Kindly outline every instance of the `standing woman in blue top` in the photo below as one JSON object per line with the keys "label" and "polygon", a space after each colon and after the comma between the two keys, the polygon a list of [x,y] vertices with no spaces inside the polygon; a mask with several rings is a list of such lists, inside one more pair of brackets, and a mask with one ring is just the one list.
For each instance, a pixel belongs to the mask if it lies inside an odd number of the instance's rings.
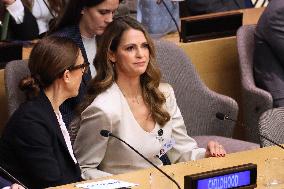
{"label": "standing woman in blue top", "polygon": [[31,74],[20,82],[20,88],[25,91],[28,100],[17,109],[8,122],[0,142],[0,165],[26,186],[29,188],[43,188],[81,181],[81,173],[76,159],[74,156],[70,140],[69,134],[64,123],[59,107],[66,99],[77,96],[83,74],[87,71],[88,65],[84,60],[78,47],[71,39],[52,36],[45,38],[39,41],[32,50],[28,64]]}
{"label": "standing woman in blue top", "polygon": [[59,20],[54,29],[52,33],[56,32],[53,35],[70,38],[75,41],[75,42],[80,48],[85,61],[90,63],[90,71],[84,74],[80,89],[79,94],[76,98],[73,98],[63,103],[63,104],[60,108],[65,122],[67,127],[72,120],[74,116],[74,110],[77,105],[81,102],[83,95],[85,94],[86,86],[89,80],[96,75],[95,69],[92,63],[96,53],[97,45],[97,37],[101,35],[104,31],[108,24],[112,21],[114,14],[118,7],[121,0],[70,0],[62,16]]}

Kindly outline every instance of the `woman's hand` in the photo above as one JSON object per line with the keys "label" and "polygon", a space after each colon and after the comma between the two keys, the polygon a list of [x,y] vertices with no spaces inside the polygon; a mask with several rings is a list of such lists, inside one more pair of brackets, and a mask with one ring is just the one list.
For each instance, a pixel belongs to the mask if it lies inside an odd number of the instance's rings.
{"label": "woman's hand", "polygon": [[222,145],[221,146],[218,142],[214,141],[209,141],[207,147],[205,155],[205,157],[224,157],[226,154],[226,152]]}
{"label": "woman's hand", "polygon": [[20,185],[16,184],[12,184],[14,185],[11,185],[10,189],[24,189],[24,187]]}
{"label": "woman's hand", "polygon": [[7,6],[12,4],[17,0],[0,0],[5,6]]}

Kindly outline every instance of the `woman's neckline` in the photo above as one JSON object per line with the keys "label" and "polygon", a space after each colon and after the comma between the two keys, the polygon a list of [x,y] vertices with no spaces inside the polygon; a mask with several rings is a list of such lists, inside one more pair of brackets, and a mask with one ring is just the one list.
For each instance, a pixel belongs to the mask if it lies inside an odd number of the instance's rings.
{"label": "woman's neckline", "polygon": [[152,130],[150,131],[145,130],[138,122],[135,117],[132,111],[131,110],[130,105],[128,103],[126,98],[120,88],[117,83],[114,83],[116,87],[119,91],[120,95],[122,95],[122,96],[124,103],[126,103],[128,111],[131,115],[132,119],[136,122],[137,127],[139,127],[141,131],[142,130],[144,132],[150,134],[148,133],[152,134],[150,133],[155,133],[158,127],[157,122],[154,123],[154,126]]}

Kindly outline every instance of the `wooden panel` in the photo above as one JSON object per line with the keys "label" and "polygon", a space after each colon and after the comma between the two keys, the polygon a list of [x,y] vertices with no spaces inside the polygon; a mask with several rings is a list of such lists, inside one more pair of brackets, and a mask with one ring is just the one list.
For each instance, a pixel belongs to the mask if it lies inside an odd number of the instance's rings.
{"label": "wooden panel", "polygon": [[263,6],[262,8],[258,8],[244,9],[242,11],[244,16],[243,19],[243,25],[246,25],[257,24],[258,20],[265,8]]}
{"label": "wooden panel", "polygon": [[1,134],[6,123],[8,115],[7,106],[7,100],[5,88],[4,81],[4,69],[1,69],[0,72],[0,107],[1,105],[0,112],[0,134]]}
{"label": "wooden panel", "polygon": [[[221,94],[229,96],[236,100],[239,105],[239,120],[242,120],[241,115],[242,109],[241,104],[241,85],[239,69],[238,62],[238,57],[236,37],[229,37],[223,38],[196,42],[190,43],[179,43],[179,45],[190,58],[192,62],[200,76],[203,82],[212,90]],[[245,132],[243,128],[238,125],[234,132],[234,138],[245,139]]]}
{"label": "wooden panel", "polygon": [[34,45],[39,41],[37,40],[32,40],[34,41],[29,41],[29,43],[28,43],[23,46],[22,55],[22,59],[25,60],[29,59],[30,54]]}
{"label": "wooden panel", "polygon": [[22,59],[24,60],[29,59],[29,56],[31,52],[32,48],[33,47],[29,46],[27,47],[23,47],[22,55]]}
{"label": "wooden panel", "polygon": [[235,99],[238,100],[240,96],[240,81],[238,63],[238,57],[236,43],[236,37],[229,37],[227,38],[223,38],[192,43],[180,43],[179,45],[185,52],[190,58],[192,62],[196,68],[201,78],[209,88],[219,93],[230,96]]}

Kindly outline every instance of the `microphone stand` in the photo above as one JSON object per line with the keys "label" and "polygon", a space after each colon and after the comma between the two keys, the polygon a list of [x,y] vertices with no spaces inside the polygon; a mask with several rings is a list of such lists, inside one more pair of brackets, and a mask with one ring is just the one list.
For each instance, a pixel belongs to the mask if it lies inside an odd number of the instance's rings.
{"label": "microphone stand", "polygon": [[274,144],[283,149],[284,149],[284,147],[276,142],[272,140],[261,134],[259,134],[259,136]]}
{"label": "microphone stand", "polygon": [[[237,120],[235,120],[229,117],[229,116],[219,112],[216,113],[216,118],[220,120],[229,120],[234,122],[237,123]],[[267,137],[259,133],[257,134],[262,138],[263,138],[272,143],[283,149],[284,149],[284,147],[271,139],[270,139]],[[243,125],[242,122],[241,124]]]}
{"label": "microphone stand", "polygon": [[17,179],[13,176],[7,171],[3,168],[1,167],[3,166],[0,166],[0,170],[8,177],[14,182],[15,182],[20,185],[24,187],[25,189],[29,189]]}
{"label": "microphone stand", "polygon": [[168,7],[164,1],[165,0],[161,0],[161,2],[164,6],[172,19],[177,29],[179,36],[179,42],[181,42],[181,33],[179,29],[179,27],[176,20],[175,19],[172,14]]}
{"label": "microphone stand", "polygon": [[[134,148],[129,144],[120,138],[114,135],[110,132],[106,130],[102,130],[101,133],[102,136],[106,137],[111,136],[117,139],[125,144],[139,155],[145,160],[158,170],[170,180],[175,183],[178,188],[178,189],[182,189],[181,188],[177,182],[162,170],[157,166],[149,160],[143,155]],[[102,131],[106,131],[106,132],[102,134]]]}

